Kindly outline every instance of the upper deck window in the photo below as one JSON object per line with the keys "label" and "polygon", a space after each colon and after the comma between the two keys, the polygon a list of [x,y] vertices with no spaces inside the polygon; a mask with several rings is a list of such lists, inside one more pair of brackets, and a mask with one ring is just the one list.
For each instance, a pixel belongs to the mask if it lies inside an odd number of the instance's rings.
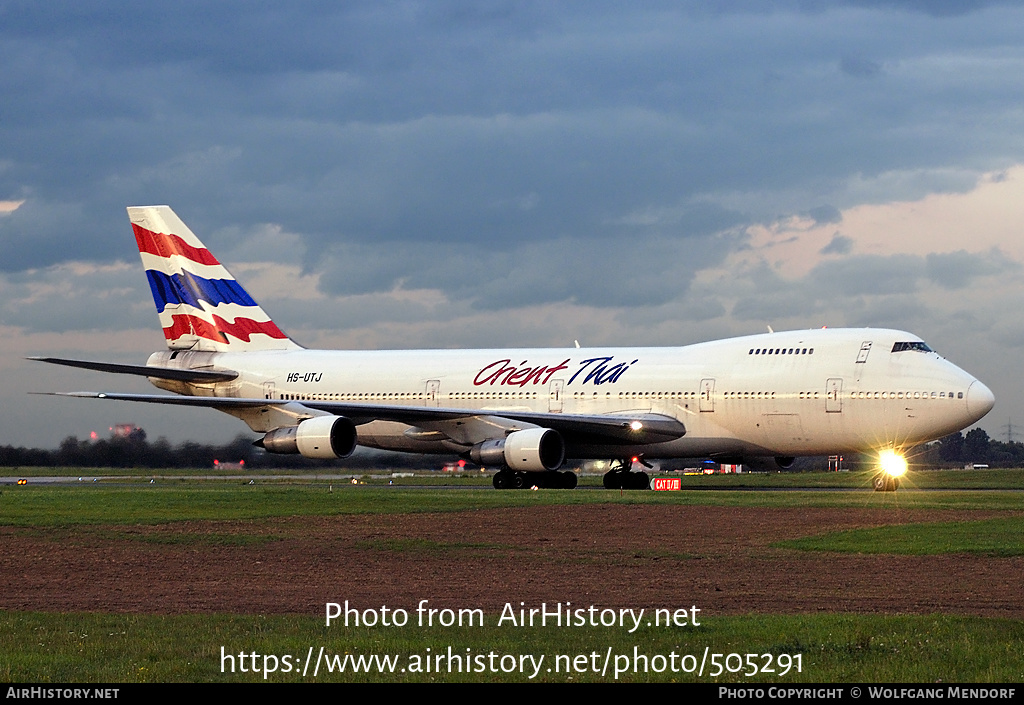
{"label": "upper deck window", "polygon": [[933,352],[929,346],[923,342],[919,341],[913,342],[895,342],[891,352],[895,353],[905,351]]}

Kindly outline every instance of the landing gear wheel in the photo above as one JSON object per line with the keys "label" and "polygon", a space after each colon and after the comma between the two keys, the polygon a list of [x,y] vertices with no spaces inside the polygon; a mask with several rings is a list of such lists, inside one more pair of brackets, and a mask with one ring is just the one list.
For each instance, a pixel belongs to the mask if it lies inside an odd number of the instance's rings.
{"label": "landing gear wheel", "polygon": [[631,472],[627,470],[613,469],[604,475],[603,480],[603,484],[606,489],[623,489],[638,490],[649,489],[650,485],[650,478],[646,473],[640,472]]}
{"label": "landing gear wheel", "polygon": [[873,483],[874,490],[880,492],[894,492],[900,486],[900,482],[899,478],[893,477],[883,473],[875,476]]}
{"label": "landing gear wheel", "polygon": [[503,469],[495,474],[493,477],[492,483],[495,489],[521,489],[526,486],[527,480],[525,474],[507,469]]}
{"label": "landing gear wheel", "polygon": [[627,475],[632,464],[630,461],[618,459],[610,462],[609,470],[603,477],[603,486],[607,489],[626,489],[628,480]]}
{"label": "landing gear wheel", "polygon": [[528,473],[513,471],[507,468],[495,473],[492,479],[493,488],[501,490],[508,489],[521,489],[535,486],[539,488],[568,489],[573,489],[577,487],[578,479],[575,473],[571,471],[532,472]]}

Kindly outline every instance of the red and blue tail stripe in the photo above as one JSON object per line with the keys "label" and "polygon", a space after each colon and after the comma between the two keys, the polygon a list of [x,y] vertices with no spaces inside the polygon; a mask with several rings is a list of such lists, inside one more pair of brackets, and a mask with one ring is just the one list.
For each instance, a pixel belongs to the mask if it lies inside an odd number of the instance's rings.
{"label": "red and blue tail stripe", "polygon": [[179,338],[184,335],[193,334],[212,341],[230,344],[229,333],[234,339],[249,343],[254,334],[267,335],[274,339],[287,340],[287,336],[271,321],[261,322],[239,317],[229,322],[216,315],[212,316],[212,323],[196,316],[185,314],[181,315],[172,315],[172,326],[163,329],[168,340]]}
{"label": "red and blue tail stripe", "polygon": [[133,223],[133,228],[140,253],[145,253],[166,258],[176,255],[197,263],[205,265],[220,265],[219,261],[204,247],[195,247],[190,245],[177,235],[157,233],[153,232]]}
{"label": "red and blue tail stripe", "polygon": [[199,309],[203,300],[213,306],[228,303],[244,306],[258,306],[243,288],[234,279],[206,279],[183,270],[180,274],[168,275],[155,269],[146,271],[158,312],[162,313],[168,305],[186,304]]}
{"label": "red and blue tail stripe", "polygon": [[150,287],[168,346],[173,349],[227,351],[295,349],[299,347],[278,328],[257,303],[169,207],[165,206],[128,207],[133,228]]}

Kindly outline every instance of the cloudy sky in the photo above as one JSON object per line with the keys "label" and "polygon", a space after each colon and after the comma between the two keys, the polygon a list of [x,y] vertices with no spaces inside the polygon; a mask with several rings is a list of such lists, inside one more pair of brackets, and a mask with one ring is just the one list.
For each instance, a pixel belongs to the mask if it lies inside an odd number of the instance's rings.
{"label": "cloudy sky", "polygon": [[63,439],[129,420],[171,440],[227,441],[245,427],[221,414],[27,396],[27,391],[92,390],[149,391],[145,381],[29,363],[26,354],[140,362],[164,345],[124,206],[169,203],[286,331],[308,346],[358,348],[629,344],[673,345],[784,328],[882,326],[911,330],[996,391],[997,407],[981,425],[998,438],[1011,418],[1024,439],[1024,388],[1019,375],[1024,333],[1024,9],[1017,3],[954,0],[749,2],[289,2],[0,2],[0,444],[54,447]]}

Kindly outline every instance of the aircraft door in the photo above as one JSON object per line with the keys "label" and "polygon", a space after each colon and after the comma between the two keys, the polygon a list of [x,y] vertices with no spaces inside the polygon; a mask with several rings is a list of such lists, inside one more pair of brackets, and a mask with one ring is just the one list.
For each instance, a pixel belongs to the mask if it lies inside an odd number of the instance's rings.
{"label": "aircraft door", "polygon": [[439,406],[439,394],[440,380],[429,380],[426,382],[425,395],[425,405],[435,407]]}
{"label": "aircraft door", "polygon": [[275,383],[271,381],[263,383],[264,398],[269,400],[270,399],[274,399],[275,389]]}
{"label": "aircraft door", "polygon": [[838,413],[842,411],[842,386],[843,382],[842,378],[828,378],[826,385],[826,412],[831,413]]}
{"label": "aircraft door", "polygon": [[714,397],[715,379],[711,378],[706,378],[701,381],[699,404],[699,410],[702,412],[714,412]]}
{"label": "aircraft door", "polygon": [[864,364],[867,360],[872,346],[872,341],[863,341],[855,362],[855,378],[857,382],[861,382],[862,375],[864,368]]}
{"label": "aircraft door", "polygon": [[561,413],[563,409],[564,380],[556,379],[551,381],[549,388],[549,413]]}

